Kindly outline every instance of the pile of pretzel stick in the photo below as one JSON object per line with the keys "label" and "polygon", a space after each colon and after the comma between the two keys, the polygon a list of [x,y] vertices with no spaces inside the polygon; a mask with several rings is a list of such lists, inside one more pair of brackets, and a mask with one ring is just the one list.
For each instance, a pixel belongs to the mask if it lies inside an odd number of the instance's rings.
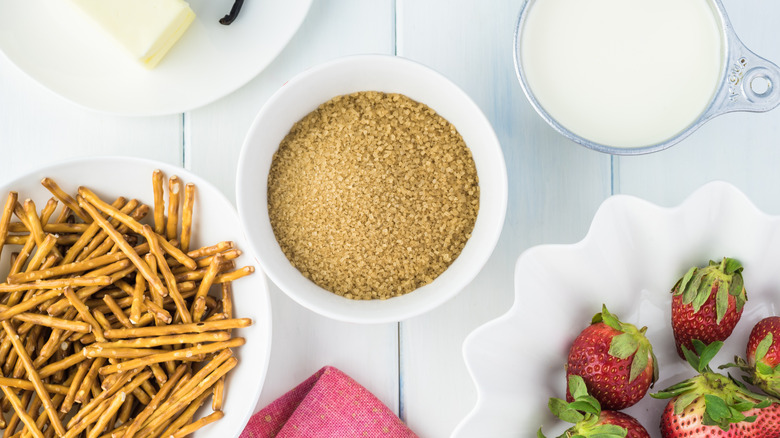
{"label": "pile of pretzel stick", "polygon": [[[238,362],[231,349],[245,344],[244,338],[234,337],[231,330],[249,326],[251,319],[233,317],[232,282],[255,271],[251,266],[236,269],[235,260],[241,253],[229,240],[191,249],[196,186],[157,170],[152,173],[153,205],[146,205],[133,198],[100,199],[89,187],[79,187],[78,193],[68,194],[54,181],[45,177],[41,183],[54,196],[39,210],[30,198],[21,202],[16,192],[9,193],[0,218],[0,253],[11,251],[9,275],[0,287],[0,407],[5,414],[0,419],[2,437],[125,437],[183,437],[222,417],[226,375]],[[213,412],[198,419],[195,412],[210,398]]]}

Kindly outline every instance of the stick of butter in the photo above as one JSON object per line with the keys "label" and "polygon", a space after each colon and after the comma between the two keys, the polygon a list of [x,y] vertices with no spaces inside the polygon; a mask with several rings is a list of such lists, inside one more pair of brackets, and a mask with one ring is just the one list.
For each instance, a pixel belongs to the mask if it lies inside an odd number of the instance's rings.
{"label": "stick of butter", "polygon": [[185,32],[196,16],[186,1],[182,0],[65,0],[72,3],[144,65],[149,69],[154,68]]}

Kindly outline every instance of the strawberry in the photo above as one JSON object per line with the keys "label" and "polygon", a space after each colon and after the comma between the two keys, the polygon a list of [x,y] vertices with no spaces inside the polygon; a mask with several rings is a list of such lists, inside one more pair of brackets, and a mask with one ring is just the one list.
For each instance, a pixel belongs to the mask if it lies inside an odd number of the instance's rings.
{"label": "strawberry", "polygon": [[[599,401],[603,408],[609,410],[620,410],[633,405],[643,398],[652,384],[657,380],[658,372],[657,362],[649,340],[645,337],[646,327],[639,330],[632,324],[623,323],[603,306],[602,311],[594,316],[590,325],[581,332],[573,342],[569,352],[566,368],[567,381],[571,375],[581,376],[585,382],[588,392]],[[573,394],[567,394],[567,401],[573,401]]]}
{"label": "strawberry", "polygon": [[739,357],[735,357],[736,364],[730,364],[726,366],[737,366],[747,373],[745,380],[749,383],[756,386],[766,393],[775,397],[780,397],[780,317],[773,316],[762,319],[754,326],[749,337],[746,349],[746,361]]}
{"label": "strawberry", "polygon": [[[557,438],[586,438],[590,437],[597,438],[650,438],[646,429],[633,417],[618,411],[602,410],[598,400],[588,394],[584,380],[579,376],[573,375],[568,378],[568,393],[573,394],[574,401],[570,403],[560,399],[550,398],[548,405],[550,409],[558,418],[575,424]],[[540,427],[536,438],[545,438]]]}
{"label": "strawberry", "polygon": [[717,341],[724,341],[732,332],[740,318],[747,298],[743,284],[742,267],[736,259],[725,258],[719,263],[710,260],[709,266],[702,268],[692,267],[676,284],[672,290],[671,320],[677,351],[680,357],[685,359],[681,346],[693,350],[692,340],[697,339],[707,344]]}
{"label": "strawberry", "polygon": [[686,359],[699,372],[697,376],[679,383],[657,393],[650,394],[653,398],[670,399],[661,417],[660,428],[662,437],[667,438],[717,437],[732,438],[736,437],[751,438],[777,438],[780,434],[780,400],[752,393],[742,384],[728,376],[714,372],[708,364],[724,343],[719,341],[706,345],[700,341],[693,340],[695,352],[682,347]]}

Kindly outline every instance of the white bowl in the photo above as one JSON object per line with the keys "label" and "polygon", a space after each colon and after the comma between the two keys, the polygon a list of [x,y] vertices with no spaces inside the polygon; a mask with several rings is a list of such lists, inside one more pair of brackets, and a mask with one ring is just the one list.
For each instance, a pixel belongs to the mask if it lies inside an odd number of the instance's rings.
{"label": "white bowl", "polygon": [[[4,200],[9,191],[18,191],[20,200],[31,198],[41,208],[52,194],[39,183],[43,177],[51,177],[68,193],[74,194],[79,186],[86,186],[105,199],[124,196],[130,199],[135,198],[148,205],[153,205],[152,173],[156,168],[162,170],[166,176],[177,175],[186,183],[195,183],[197,187],[193,216],[192,248],[212,244],[225,240],[232,240],[245,254],[235,260],[238,266],[252,265],[252,259],[248,255],[250,249],[243,238],[238,217],[234,208],[221,192],[208,182],[184,169],[160,162],[128,157],[96,157],[67,161],[34,170],[12,180],[0,184],[0,196]],[[239,359],[238,365],[229,373],[225,389],[224,418],[197,431],[192,437],[238,437],[252,414],[263,385],[270,357],[271,335],[271,313],[267,282],[262,272],[258,271],[233,283],[233,298],[236,317],[247,317],[253,320],[252,326],[235,331],[236,335],[246,338],[246,344],[233,350]],[[2,279],[8,274],[9,247],[0,261]],[[210,411],[210,403],[203,411]]]}
{"label": "white bowl", "polygon": [[[311,310],[331,318],[350,322],[377,323],[403,320],[431,310],[454,296],[474,278],[492,253],[503,226],[507,199],[507,183],[506,170],[499,142],[489,122],[474,102],[459,88],[440,74],[422,65],[399,57],[380,55],[361,55],[342,58],[305,71],[287,83],[271,97],[258,114],[246,137],[239,160],[237,175],[237,206],[247,239],[267,275],[291,298]],[[333,97],[359,91],[376,91],[400,93],[429,106],[455,126],[472,152],[480,183],[480,207],[472,236],[451,266],[431,283],[405,295],[385,300],[351,300],[332,293],[314,284],[292,266],[278,245],[271,227],[267,206],[267,179],[273,155],[293,124]]]}
{"label": "white bowl", "polygon": [[[565,363],[571,342],[604,304],[623,321],[648,328],[647,335],[652,344],[660,366],[660,377],[651,391],[657,391],[694,375],[695,371],[677,355],[671,327],[671,289],[690,267],[731,256],[741,262],[748,299],[740,321],[712,363],[713,368],[732,361],[735,354],[744,355],[748,336],[754,324],[767,316],[780,314],[778,296],[780,289],[777,268],[780,263],[780,217],[762,213],[735,186],[722,182],[712,182],[697,190],[678,207],[664,208],[631,196],[619,195],[608,198],[597,211],[587,236],[580,242],[570,245],[542,245],[528,249],[518,258],[515,270],[515,302],[507,313],[475,330],[464,340],[463,355],[478,393],[476,406],[454,431],[453,438],[487,436],[495,438],[533,436],[542,425],[547,436],[556,436],[571,425],[555,419],[546,407],[548,398],[565,396]],[[652,438],[660,438],[659,419],[668,401],[646,397],[625,411],[643,424]]]}

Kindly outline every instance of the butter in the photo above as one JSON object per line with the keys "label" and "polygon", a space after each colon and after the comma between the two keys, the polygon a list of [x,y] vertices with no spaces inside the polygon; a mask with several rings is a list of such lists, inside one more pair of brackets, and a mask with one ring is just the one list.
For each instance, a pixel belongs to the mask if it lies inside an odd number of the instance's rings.
{"label": "butter", "polygon": [[145,66],[150,69],[155,67],[186,31],[196,16],[185,0],[66,0],[73,4]]}

